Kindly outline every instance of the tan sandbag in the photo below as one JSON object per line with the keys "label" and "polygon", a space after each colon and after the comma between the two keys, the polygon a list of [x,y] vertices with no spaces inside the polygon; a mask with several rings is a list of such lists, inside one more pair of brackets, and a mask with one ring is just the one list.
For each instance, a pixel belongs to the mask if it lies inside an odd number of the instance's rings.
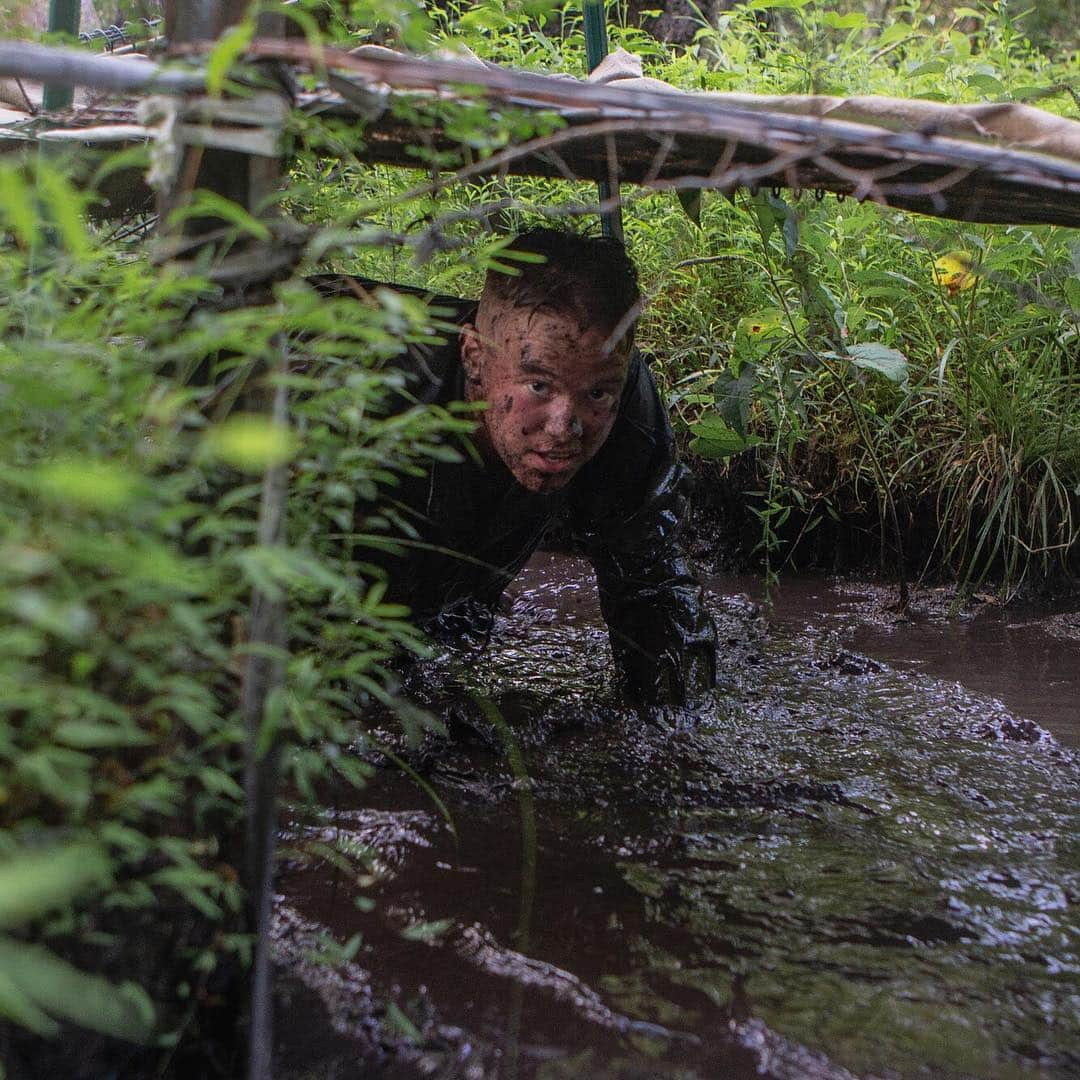
{"label": "tan sandbag", "polygon": [[956,105],[917,99],[896,99],[880,97],[792,97],[721,93],[711,93],[707,96],[758,110],[769,110],[870,124],[894,130],[903,130],[954,137],[991,139],[1009,146],[1080,161],[1080,122],[1052,114],[1028,105],[1012,103],[995,103]]}
{"label": "tan sandbag", "polygon": [[607,55],[589,75],[587,79],[588,83],[618,87],[624,86],[642,90],[683,94],[681,90],[661,80],[644,76],[641,58],[620,48]]}
{"label": "tan sandbag", "polygon": [[30,119],[32,114],[24,111],[4,108],[0,108],[0,128],[10,125],[17,124]]}
{"label": "tan sandbag", "polygon": [[[861,123],[896,131],[912,131],[958,138],[990,139],[1004,145],[1080,161],[1080,123],[1028,105],[1012,103],[957,105],[918,99],[898,99],[874,96],[851,97],[758,95],[724,92],[704,92],[701,96],[756,111],[770,111]],[[612,87],[681,93],[678,89],[658,79],[644,77],[641,58],[620,49],[606,57],[587,80]]]}

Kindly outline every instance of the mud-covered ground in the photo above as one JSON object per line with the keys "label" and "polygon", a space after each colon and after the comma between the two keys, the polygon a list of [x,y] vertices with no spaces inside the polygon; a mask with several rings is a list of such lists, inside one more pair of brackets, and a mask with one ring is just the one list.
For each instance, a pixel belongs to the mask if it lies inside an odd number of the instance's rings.
{"label": "mud-covered ground", "polygon": [[414,748],[392,741],[409,768],[381,767],[368,788],[320,821],[290,821],[290,841],[316,855],[290,862],[277,905],[279,1071],[286,1076],[499,1077],[1068,1077],[1080,1075],[1080,757],[1022,715],[919,664],[882,661],[857,645],[862,624],[801,608],[770,625],[747,598],[714,592],[726,686],[709,714],[678,730],[648,726],[620,705],[586,564],[548,556],[527,570],[488,654],[434,663],[418,680],[448,730]]}

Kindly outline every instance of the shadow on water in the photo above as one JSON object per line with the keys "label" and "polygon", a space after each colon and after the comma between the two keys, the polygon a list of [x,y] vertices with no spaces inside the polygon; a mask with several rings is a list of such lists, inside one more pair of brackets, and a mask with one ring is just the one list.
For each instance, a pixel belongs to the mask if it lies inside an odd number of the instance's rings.
{"label": "shadow on water", "polygon": [[[727,683],[718,709],[691,732],[652,729],[617,706],[605,637],[584,563],[547,557],[528,570],[489,654],[452,672],[431,671],[452,736],[408,752],[454,818],[455,835],[425,793],[399,770],[381,769],[359,803],[290,830],[368,859],[370,911],[328,861],[297,863],[285,874],[278,906],[279,960],[300,984],[283,1024],[282,1060],[312,1067],[320,1008],[342,1039],[321,1048],[317,1076],[556,1077],[1066,1077],[1080,1075],[1080,842],[1077,829],[1080,759],[990,698],[858,654],[838,635],[791,621],[772,633],[746,598],[715,595]],[[326,967],[309,962],[325,930],[341,943],[362,934],[355,956]]]}

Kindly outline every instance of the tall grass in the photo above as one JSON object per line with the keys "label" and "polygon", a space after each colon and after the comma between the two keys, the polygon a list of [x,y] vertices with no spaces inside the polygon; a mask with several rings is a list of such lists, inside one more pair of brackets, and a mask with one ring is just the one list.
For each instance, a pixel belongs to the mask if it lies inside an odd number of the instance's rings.
{"label": "tall grass", "polygon": [[[872,504],[885,522],[890,499],[902,509],[916,570],[943,572],[972,583],[994,576],[1006,591],[1077,566],[1077,343],[1080,243],[1070,229],[962,225],[846,200],[785,197],[799,243],[791,253],[779,233],[762,239],[759,200],[705,193],[698,225],[671,195],[625,189],[625,232],[650,299],[638,340],[654,357],[677,423],[693,435],[733,379],[746,382],[747,430],[723,445],[725,455],[741,444],[747,457],[727,457],[718,468],[778,501],[770,519],[795,506],[803,533],[820,515],[844,516]],[[646,72],[683,89],[776,93],[877,94],[967,102],[1020,100],[1075,117],[1074,57],[1063,46],[1056,54],[1032,44],[1008,5],[944,12],[912,2],[880,6],[880,22],[841,6],[793,1],[770,5],[767,27],[757,5],[733,9],[686,48],[667,47],[634,26],[612,25],[611,42],[643,57]],[[391,226],[409,235],[444,213],[465,212],[423,262],[381,252],[349,267],[379,277],[475,296],[485,258],[462,260],[462,248],[496,254],[507,230],[567,215],[596,202],[592,185],[513,178],[454,189],[396,205]],[[431,40],[444,47],[467,46],[486,59],[541,70],[585,74],[581,23],[567,8],[546,21],[505,0],[484,3],[441,8]],[[338,218],[343,191],[356,207],[419,180],[397,170],[341,169],[333,188],[315,183],[320,163],[312,158],[297,169],[296,206],[318,221]],[[906,378],[896,384],[842,362],[822,367],[820,353],[871,342],[898,351],[907,360]],[[935,262],[952,253],[973,264],[963,287],[949,288]],[[801,557],[776,534],[768,539],[774,561]],[[769,325],[763,342],[739,329],[756,317]],[[487,219],[476,211],[483,200],[509,205]],[[691,453],[720,445],[695,438]],[[589,228],[596,218],[581,212],[578,222]],[[929,550],[913,537],[930,533]]]}

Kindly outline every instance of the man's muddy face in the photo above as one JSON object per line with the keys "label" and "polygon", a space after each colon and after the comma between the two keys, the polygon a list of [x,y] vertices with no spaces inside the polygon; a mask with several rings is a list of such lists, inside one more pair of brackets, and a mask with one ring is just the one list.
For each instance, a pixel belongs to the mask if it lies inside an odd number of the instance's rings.
{"label": "man's muddy face", "polygon": [[599,329],[582,329],[573,315],[483,304],[475,326],[465,326],[462,337],[462,358],[469,381],[469,399],[489,402],[476,435],[478,446],[489,459],[500,458],[523,487],[536,494],[555,491],[563,487],[601,449],[614,424],[629,364],[629,349],[623,344],[606,352],[609,334]]}

